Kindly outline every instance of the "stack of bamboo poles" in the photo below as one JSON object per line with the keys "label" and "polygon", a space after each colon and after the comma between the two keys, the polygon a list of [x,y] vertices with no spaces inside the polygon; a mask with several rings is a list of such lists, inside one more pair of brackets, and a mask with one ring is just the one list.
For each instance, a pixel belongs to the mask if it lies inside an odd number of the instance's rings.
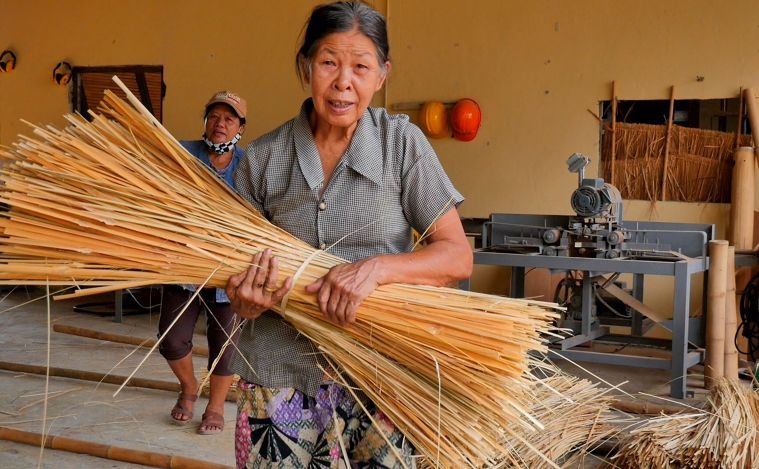
{"label": "stack of bamboo poles", "polygon": [[734,298],[727,298],[727,288],[728,242],[724,240],[711,240],[709,244],[709,269],[707,302],[706,351],[704,365],[704,381],[706,389],[710,389],[717,380],[725,376],[725,359],[726,301],[734,302]]}
{"label": "stack of bamboo poles", "polygon": [[[666,185],[667,200],[693,202],[726,202],[730,201],[731,160],[736,144],[736,134],[702,129],[687,128],[673,125],[670,130],[670,143]],[[614,143],[615,184],[625,199],[660,200],[667,138],[667,126],[661,125],[617,123],[613,137],[609,131],[603,136],[601,169],[605,175],[611,174],[611,152]],[[738,145],[748,145],[752,141],[750,136],[743,135],[738,138]]]}
{"label": "stack of bamboo poles", "polygon": [[542,424],[526,411],[535,398],[528,372],[528,351],[545,351],[542,335],[548,333],[556,316],[547,305],[450,289],[396,284],[380,287],[361,305],[355,325],[342,329],[324,320],[313,297],[302,288],[343,261],[327,252],[316,250],[270,224],[193,157],[129,95],[135,109],[109,92],[91,123],[79,116],[68,116],[69,128],[34,127],[35,138],[22,137],[13,150],[3,150],[1,201],[11,208],[0,216],[0,281],[12,284],[73,284],[83,288],[63,298],[151,284],[203,284],[222,288],[230,275],[248,268],[252,255],[269,247],[279,259],[281,276],[295,276],[295,283],[285,305],[274,309],[318,345],[342,373],[370,396],[432,463],[450,467],[478,467],[514,454],[513,438],[539,454],[540,449],[525,439],[539,434]]}
{"label": "stack of bamboo poles", "polygon": [[709,390],[715,382],[722,378],[736,379],[738,375],[738,353],[734,339],[737,329],[735,266],[735,247],[729,245],[727,241],[721,240],[711,240],[709,244],[709,273],[707,289],[707,297],[706,350],[704,374],[704,385]]}
{"label": "stack of bamboo poles", "polygon": [[734,380],[718,380],[711,392],[705,409],[671,416],[661,416],[647,421],[631,432],[630,436],[614,459],[615,467],[630,468],[715,468],[738,469],[759,468],[759,395]]}

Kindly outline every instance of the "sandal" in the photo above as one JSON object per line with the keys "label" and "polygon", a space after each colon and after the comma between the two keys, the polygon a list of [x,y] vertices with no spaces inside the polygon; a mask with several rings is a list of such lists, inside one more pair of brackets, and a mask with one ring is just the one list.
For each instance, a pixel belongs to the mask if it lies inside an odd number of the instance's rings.
{"label": "sandal", "polygon": [[[206,410],[202,417],[202,421],[196,432],[201,435],[208,435],[220,433],[224,430],[224,418],[222,414],[211,410]],[[208,427],[216,427],[213,429],[208,429]]]}
{"label": "sandal", "polygon": [[[181,425],[187,424],[193,417],[193,411],[184,405],[183,405],[182,401],[186,401],[195,402],[198,397],[196,394],[189,394],[180,392],[176,402],[170,413],[172,419],[176,424]],[[176,416],[181,415],[188,417],[185,419],[181,419]]]}

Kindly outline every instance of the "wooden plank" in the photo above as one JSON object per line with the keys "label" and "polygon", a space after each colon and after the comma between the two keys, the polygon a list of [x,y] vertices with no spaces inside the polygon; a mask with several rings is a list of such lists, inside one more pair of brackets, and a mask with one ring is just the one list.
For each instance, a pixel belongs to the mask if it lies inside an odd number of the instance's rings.
{"label": "wooden plank", "polygon": [[605,290],[624,303],[650,319],[651,319],[658,323],[668,320],[664,315],[655,311],[622,289],[612,283],[610,283],[604,287]]}

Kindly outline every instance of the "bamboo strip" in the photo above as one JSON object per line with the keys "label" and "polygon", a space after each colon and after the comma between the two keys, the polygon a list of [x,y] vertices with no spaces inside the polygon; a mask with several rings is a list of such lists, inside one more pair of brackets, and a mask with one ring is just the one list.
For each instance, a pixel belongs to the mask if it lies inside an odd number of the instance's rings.
{"label": "bamboo strip", "polygon": [[166,454],[102,444],[55,435],[42,435],[38,433],[24,431],[7,427],[0,427],[0,439],[35,446],[43,446],[52,449],[88,455],[111,460],[169,469],[231,469],[230,466],[195,459],[177,455]]}
{"label": "bamboo strip", "polygon": [[[105,374],[88,371],[56,367],[49,367],[42,366],[0,361],[0,369],[9,371],[41,375],[49,374],[50,376],[90,381],[101,383],[120,385],[123,384],[127,377],[118,375]],[[145,378],[133,378],[125,385],[131,387],[179,392],[180,388],[178,383]],[[232,402],[236,402],[236,393],[230,392],[225,400]],[[210,397],[204,393],[203,397]]]}

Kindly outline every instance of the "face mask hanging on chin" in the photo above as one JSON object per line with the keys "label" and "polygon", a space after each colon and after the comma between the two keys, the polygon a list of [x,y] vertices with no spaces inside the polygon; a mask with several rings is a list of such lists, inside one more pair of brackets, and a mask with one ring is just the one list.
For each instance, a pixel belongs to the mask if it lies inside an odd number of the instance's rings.
{"label": "face mask hanging on chin", "polygon": [[206,134],[203,134],[203,140],[208,147],[210,149],[217,154],[221,155],[232,149],[237,142],[241,139],[241,134],[237,132],[231,141],[216,144],[212,142],[207,138]]}

